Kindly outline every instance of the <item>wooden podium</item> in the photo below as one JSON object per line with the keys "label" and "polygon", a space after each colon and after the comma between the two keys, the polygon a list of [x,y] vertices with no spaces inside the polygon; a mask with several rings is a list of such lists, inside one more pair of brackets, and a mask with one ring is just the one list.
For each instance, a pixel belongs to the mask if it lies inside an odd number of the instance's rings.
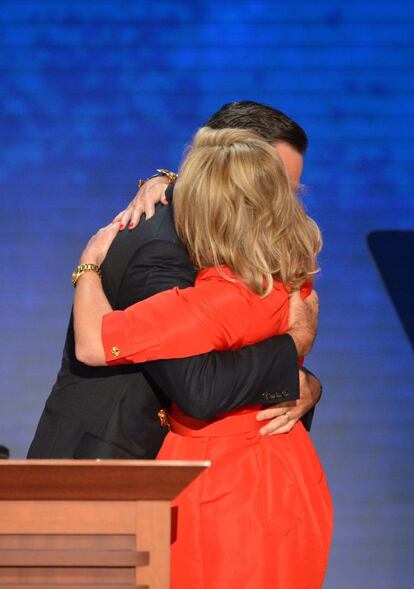
{"label": "wooden podium", "polygon": [[104,460],[27,460],[0,462],[0,589],[26,589],[35,587],[45,589],[169,589],[169,551],[171,535],[171,513],[170,502],[199,474],[208,466],[206,462]]}

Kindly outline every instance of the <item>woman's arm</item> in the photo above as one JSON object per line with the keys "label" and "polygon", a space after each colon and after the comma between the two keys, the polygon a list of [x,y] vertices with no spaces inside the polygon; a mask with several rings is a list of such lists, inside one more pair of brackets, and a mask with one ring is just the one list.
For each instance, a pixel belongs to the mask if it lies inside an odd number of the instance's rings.
{"label": "woman's arm", "polygon": [[[231,283],[219,277],[200,282],[197,286],[181,290],[176,288],[158,294],[132,306],[124,311],[112,311],[104,292],[98,275],[94,272],[87,272],[79,277],[75,291],[74,310],[75,352],[78,360],[89,365],[136,363],[165,358],[183,358],[211,351],[241,347],[248,314],[248,291],[244,286]],[[90,241],[81,256],[80,263],[101,264],[118,230],[117,226],[111,225],[100,230]]]}
{"label": "woman's arm", "polygon": [[[102,338],[106,362],[110,364],[138,363],[161,359],[184,358],[201,354],[214,350],[225,350],[239,348],[246,344],[244,337],[249,313],[247,289],[215,276],[212,280],[197,282],[195,287],[183,289],[174,288],[157,294],[131,306],[123,311],[115,311],[104,316],[102,326]],[[270,332],[259,339],[263,339],[274,334]]]}
{"label": "woman's arm", "polygon": [[102,319],[104,315],[112,311],[112,309],[103,291],[100,278],[96,272],[89,271],[82,275],[77,282],[73,308],[74,316],[75,353],[78,360],[83,363],[90,366],[100,366],[105,365],[105,356],[101,336]]}
{"label": "woman's arm", "polygon": [[[105,358],[101,335],[102,317],[112,310],[103,290],[100,278],[96,272],[88,271],[79,277],[76,284],[73,309],[74,315],[75,353],[78,360],[90,366],[98,366],[105,365]],[[119,223],[113,223],[99,230],[89,241],[80,258],[79,264],[88,264],[101,265],[119,229]]]}
{"label": "woman's arm", "polygon": [[107,364],[137,363],[166,358],[183,358],[200,354],[213,350],[221,350],[242,347],[248,304],[243,291],[227,281],[211,280],[183,290],[176,288],[159,293],[122,311],[112,311],[103,291],[99,276],[94,272],[88,272],[80,277],[76,290],[74,306],[75,351],[78,360],[88,365],[98,366]]}

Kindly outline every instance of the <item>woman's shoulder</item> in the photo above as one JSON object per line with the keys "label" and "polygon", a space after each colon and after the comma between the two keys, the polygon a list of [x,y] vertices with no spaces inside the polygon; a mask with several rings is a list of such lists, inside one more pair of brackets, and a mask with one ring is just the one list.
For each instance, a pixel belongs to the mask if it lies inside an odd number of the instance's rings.
{"label": "woman's shoulder", "polygon": [[[208,282],[214,282],[232,284],[240,288],[250,291],[250,287],[227,266],[223,265],[203,269],[198,272],[195,283],[198,284]],[[275,280],[274,283],[273,290],[279,293],[283,293],[288,296],[292,290],[290,286],[286,285],[279,280]],[[312,280],[309,280],[300,286],[300,291],[304,299],[309,295],[313,288],[313,284]]]}
{"label": "woman's shoulder", "polygon": [[[202,285],[207,289],[209,284],[211,290],[214,290],[216,287],[221,290],[230,291],[236,290],[247,298],[252,299],[262,299],[262,296],[252,291],[248,285],[227,266],[223,265],[216,267],[211,267],[200,270],[197,275],[195,283],[196,287]],[[269,295],[271,299],[275,296],[280,296],[283,292],[283,296],[287,297],[291,289],[279,281],[275,280],[273,290]]]}
{"label": "woman's shoulder", "polygon": [[228,267],[224,265],[216,267],[210,267],[199,271],[196,278],[195,286],[202,286],[205,291],[214,292],[218,291],[223,294],[228,293],[230,297],[232,293],[240,295],[245,299],[250,301],[252,297],[256,296],[245,282],[239,277]]}
{"label": "woman's shoulder", "polygon": [[232,272],[230,268],[224,265],[214,266],[202,269],[197,273],[196,283],[214,280],[220,281],[224,280],[229,281],[236,281],[237,279],[236,275]]}

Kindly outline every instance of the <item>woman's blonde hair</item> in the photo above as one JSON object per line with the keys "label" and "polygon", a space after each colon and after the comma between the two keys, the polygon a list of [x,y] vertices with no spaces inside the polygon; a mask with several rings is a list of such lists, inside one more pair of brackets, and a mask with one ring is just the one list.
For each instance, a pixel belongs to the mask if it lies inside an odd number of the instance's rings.
{"label": "woman's blonde hair", "polygon": [[178,235],[186,246],[196,268],[200,269],[212,266],[226,265],[255,292],[264,295],[272,291],[274,278],[293,287],[301,285],[318,271],[316,257],[321,248],[321,236],[317,225],[305,212],[287,177],[284,165],[274,148],[252,132],[239,129],[214,130],[204,126],[198,131],[181,167],[174,191],[174,215]]}

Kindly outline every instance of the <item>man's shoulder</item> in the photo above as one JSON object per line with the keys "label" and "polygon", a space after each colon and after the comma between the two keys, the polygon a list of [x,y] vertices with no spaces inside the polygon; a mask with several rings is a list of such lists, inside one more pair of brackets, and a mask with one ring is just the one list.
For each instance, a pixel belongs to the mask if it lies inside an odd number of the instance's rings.
{"label": "man's shoulder", "polygon": [[149,219],[142,218],[138,226],[132,230],[125,229],[117,234],[108,252],[102,267],[104,271],[110,269],[114,270],[115,267],[121,266],[125,267],[135,254],[139,250],[148,244],[158,241],[168,242],[181,245],[175,229],[172,213],[169,205],[158,204],[155,209],[155,214]]}
{"label": "man's shoulder", "polygon": [[169,205],[157,204],[155,210],[155,214],[147,221],[144,216],[137,227],[132,230],[125,229],[119,232],[113,243],[113,247],[117,247],[122,244],[124,244],[134,249],[141,247],[147,243],[158,239],[164,241],[170,241],[175,243],[179,243],[179,239],[176,232],[171,209]]}
{"label": "man's shoulder", "polygon": [[[154,216],[148,220],[142,219],[138,226],[130,231],[126,229],[118,233],[110,248],[102,265],[103,279],[103,284],[106,294],[113,306],[117,298],[117,294],[122,281],[132,262],[139,258],[142,266],[154,265],[153,257],[159,254],[164,264],[170,259],[183,258],[187,261],[187,254],[183,245],[180,241],[175,230],[172,213],[170,206],[158,204]],[[168,248],[168,243],[175,247]],[[192,266],[189,258],[188,265]],[[156,248],[158,242],[160,247]]]}

